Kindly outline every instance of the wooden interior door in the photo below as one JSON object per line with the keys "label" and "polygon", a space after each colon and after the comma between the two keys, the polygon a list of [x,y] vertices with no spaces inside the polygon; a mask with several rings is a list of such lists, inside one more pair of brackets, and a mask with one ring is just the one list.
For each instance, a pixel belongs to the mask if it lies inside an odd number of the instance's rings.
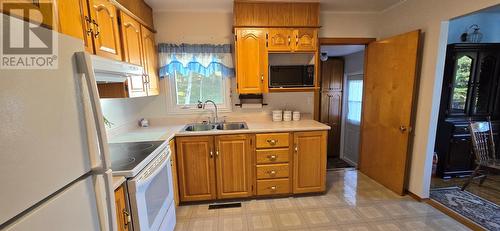
{"label": "wooden interior door", "polygon": [[250,135],[224,135],[215,137],[215,143],[216,149],[215,153],[217,182],[217,198],[219,199],[248,197],[252,195],[252,184],[253,180],[252,161],[254,155],[253,140]]}
{"label": "wooden interior door", "polygon": [[121,26],[120,24],[122,41],[123,53],[123,61],[138,65],[140,66],[143,65],[142,45],[141,40],[142,40],[141,33],[141,24],[134,19],[123,12],[120,12]]}
{"label": "wooden interior door", "polygon": [[156,50],[156,44],[154,36],[154,33],[145,27],[141,25],[142,44],[144,67],[147,74],[147,81],[148,85],[147,92],[148,96],[155,95],[159,95],[160,90],[159,81],[158,58],[158,54]]}
{"label": "wooden interior door", "polygon": [[236,70],[237,86],[239,94],[259,94],[268,92],[267,79],[267,73],[268,71],[267,66],[268,60],[265,43],[265,34],[263,29],[236,29]]}
{"label": "wooden interior door", "polygon": [[94,36],[95,54],[101,56],[106,57],[117,60],[122,60],[120,38],[118,23],[117,10],[115,6],[108,0],[89,0],[91,18],[95,20],[94,29]]}
{"label": "wooden interior door", "polygon": [[412,125],[411,118],[414,100],[414,89],[416,85],[416,70],[418,54],[420,31],[415,31],[370,43],[366,51],[367,55],[364,86],[361,132],[361,144],[359,168],[361,172],[393,191],[402,195],[405,191],[408,156],[408,148],[410,132]]}
{"label": "wooden interior door", "polygon": [[293,193],[301,193],[320,192],[325,190],[326,178],[326,131],[317,131],[313,132],[294,132],[294,141],[293,174]]}
{"label": "wooden interior door", "polygon": [[179,182],[180,198],[181,202],[191,201],[210,200],[216,198],[216,184],[213,145],[213,137],[209,136],[195,136],[191,137],[182,137],[176,138],[178,173]]}

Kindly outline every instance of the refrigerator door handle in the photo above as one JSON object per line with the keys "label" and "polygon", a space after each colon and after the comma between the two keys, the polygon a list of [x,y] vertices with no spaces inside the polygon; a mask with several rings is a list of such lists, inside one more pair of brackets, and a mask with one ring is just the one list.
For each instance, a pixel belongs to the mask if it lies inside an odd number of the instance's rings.
{"label": "refrigerator door handle", "polygon": [[[76,52],[77,64],[79,73],[84,75],[85,82],[90,98],[90,105],[92,110],[93,120],[95,127],[97,131],[97,135],[98,147],[100,155],[100,159],[102,164],[93,168],[93,171],[102,173],[111,168],[110,158],[108,145],[106,133],[104,126],[104,121],[102,113],[96,81],[94,72],[92,66],[92,62],[90,58],[90,55],[85,52]],[[83,85],[81,89],[83,90]]]}
{"label": "refrigerator door handle", "polygon": [[[117,222],[116,224],[117,219],[114,193],[112,181],[112,170],[109,170],[102,174],[104,181],[104,187],[105,195],[103,195],[100,191],[96,189],[96,196],[97,206],[99,213],[99,217],[101,226],[101,230],[117,231]],[[105,198],[100,197],[105,196]]]}

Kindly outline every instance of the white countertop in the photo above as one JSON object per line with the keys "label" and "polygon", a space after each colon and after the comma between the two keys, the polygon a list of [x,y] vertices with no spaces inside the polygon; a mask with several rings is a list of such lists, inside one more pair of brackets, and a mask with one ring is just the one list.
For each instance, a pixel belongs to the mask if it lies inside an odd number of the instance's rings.
{"label": "white countertop", "polygon": [[149,141],[154,141],[163,140],[167,141],[177,136],[215,135],[230,134],[253,133],[285,132],[309,131],[328,130],[331,128],[326,125],[310,119],[305,119],[298,121],[281,122],[265,121],[244,121],[248,124],[248,129],[234,130],[214,130],[206,131],[186,132],[180,131],[184,128],[185,124],[169,125],[160,124],[155,126],[154,124],[147,128],[141,128],[137,127],[112,137],[109,140],[110,143]]}

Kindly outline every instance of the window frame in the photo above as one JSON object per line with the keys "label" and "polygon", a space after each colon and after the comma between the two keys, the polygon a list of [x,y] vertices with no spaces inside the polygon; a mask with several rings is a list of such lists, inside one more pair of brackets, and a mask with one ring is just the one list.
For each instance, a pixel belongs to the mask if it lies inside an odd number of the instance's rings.
{"label": "window frame", "polygon": [[[345,119],[351,124],[360,125],[361,123],[362,118],[363,100],[364,81],[363,76],[362,74],[358,74],[356,75],[348,76],[346,80],[346,94],[347,92],[346,100],[346,112]],[[350,90],[349,92],[349,87],[350,81],[361,81],[362,86],[361,87],[361,100],[359,101],[349,100]],[[349,107],[350,109],[349,103],[351,102],[355,102],[360,103],[361,109],[359,120],[360,121],[350,119],[349,116]]]}
{"label": "window frame", "polygon": [[[178,105],[177,102],[176,82],[175,81],[176,76],[165,76],[166,80],[167,98],[166,102],[167,106],[167,113],[170,114],[180,115],[195,114],[203,114],[207,111],[197,108],[197,104],[187,105]],[[222,88],[224,90],[223,99],[224,102],[221,104],[217,104],[218,112],[232,112],[231,97],[231,81],[229,77],[222,76],[223,81]],[[210,107],[213,107],[212,104],[209,104]]]}

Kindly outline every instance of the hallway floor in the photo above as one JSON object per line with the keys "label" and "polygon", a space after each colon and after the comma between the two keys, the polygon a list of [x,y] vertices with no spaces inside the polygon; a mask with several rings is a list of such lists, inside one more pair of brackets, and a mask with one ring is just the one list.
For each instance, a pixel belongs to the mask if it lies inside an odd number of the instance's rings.
{"label": "hallway floor", "polygon": [[469,230],[469,229],[425,203],[417,202],[408,196],[402,197],[397,195],[355,170],[328,172],[327,193],[323,195],[274,199],[247,200],[242,202],[242,208],[231,208],[208,210],[208,204],[181,206],[177,208],[177,225],[176,230],[194,230],[198,231],[225,230],[338,230],[368,231],[375,230]]}

